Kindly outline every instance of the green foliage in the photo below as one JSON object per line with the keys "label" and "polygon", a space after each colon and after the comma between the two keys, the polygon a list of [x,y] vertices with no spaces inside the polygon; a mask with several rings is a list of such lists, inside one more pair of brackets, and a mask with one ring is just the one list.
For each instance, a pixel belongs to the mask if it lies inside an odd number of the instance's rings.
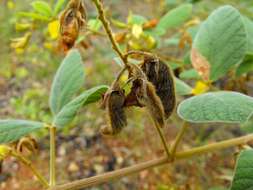
{"label": "green foliage", "polygon": [[190,122],[197,123],[213,122],[236,123],[243,123],[247,121],[250,116],[253,112],[253,98],[236,92],[221,91],[217,92],[208,93],[190,98],[182,102],[179,106],[177,111],[180,117],[185,120]]}
{"label": "green foliage", "polygon": [[66,3],[68,1],[64,0],[58,0],[54,8],[53,13],[54,16],[58,16],[57,15],[62,9]]}
{"label": "green foliage", "polygon": [[249,17],[244,17],[243,20],[244,18],[244,22],[247,33],[248,39],[247,37],[248,47],[248,53],[249,53],[253,54],[253,37],[252,39],[253,33],[253,21],[248,18]]}
{"label": "green foliage", "polygon": [[0,120],[0,143],[9,143],[17,140],[26,135],[30,133],[38,130],[44,127],[44,124],[39,122],[30,121],[22,120]]}
{"label": "green foliage", "polygon": [[183,4],[176,8],[171,10],[162,17],[158,24],[156,28],[157,35],[164,35],[167,31],[169,29],[180,26],[182,24],[187,20],[190,18],[192,11],[192,5],[190,4]]}
{"label": "green foliage", "polygon": [[102,95],[108,88],[107,86],[98,86],[84,92],[80,95],[74,99],[64,106],[61,110],[55,117],[53,122],[55,126],[59,127],[63,127],[67,125],[68,123],[72,121],[75,116],[77,112],[81,107],[97,101],[100,99],[101,99]]}
{"label": "green foliage", "polygon": [[132,14],[132,13],[128,16],[127,23],[130,25],[135,25],[133,24],[140,25],[141,25],[145,23],[146,21],[147,23],[147,19],[144,17],[140,15]]}
{"label": "green foliage", "polygon": [[240,154],[236,165],[234,177],[232,183],[230,190],[249,190],[253,188],[253,174],[252,176],[253,168],[253,150],[251,149],[247,150],[243,150]]}
{"label": "green foliage", "polygon": [[71,99],[80,89],[83,85],[84,81],[84,70],[82,62],[81,56],[77,50],[71,50],[68,54],[63,61],[56,74],[52,85],[50,97],[50,107],[53,114],[55,115],[60,112],[63,106],[67,104]]}
{"label": "green foliage", "polygon": [[[231,6],[223,6],[214,11],[208,18],[201,26],[195,39],[193,44],[192,56],[192,63],[200,67],[205,67],[203,75],[210,75],[209,79],[214,81],[225,74],[231,67],[241,62],[243,59],[247,50],[247,36],[242,17],[236,9]],[[211,66],[210,71],[206,67]],[[198,55],[193,56],[196,52]]]}
{"label": "green foliage", "polygon": [[175,84],[176,90],[176,94],[181,95],[187,95],[192,94],[192,88],[187,84],[181,80],[177,78],[175,78]]}
{"label": "green foliage", "polygon": [[52,14],[52,10],[50,6],[47,2],[43,1],[33,1],[35,2],[31,2],[33,3],[31,4],[34,10],[40,14],[46,16],[46,17],[50,17]]}
{"label": "green foliage", "polygon": [[51,115],[48,111],[48,106],[46,102],[48,100],[47,98],[48,94],[46,89],[41,86],[39,86],[39,87],[26,90],[22,96],[16,97],[11,98],[10,102],[12,107],[15,111],[16,114],[30,120],[37,120],[46,122],[50,122],[51,116]]}
{"label": "green foliage", "polygon": [[180,78],[183,79],[200,79],[201,78],[197,71],[194,69],[188,69],[190,70],[186,70],[180,73]]}
{"label": "green foliage", "polygon": [[102,24],[100,20],[98,19],[91,19],[87,22],[89,23],[87,24],[89,29],[96,32],[96,31],[100,31],[99,30],[102,26]]}
{"label": "green foliage", "polygon": [[251,71],[253,71],[253,53],[252,55],[248,54],[250,55],[246,55],[243,61],[238,67],[236,71],[236,76],[239,76],[243,74],[247,73]]}
{"label": "green foliage", "polygon": [[50,20],[48,17],[37,13],[31,12],[20,12],[17,14],[21,17],[26,17],[30,18],[34,20],[37,20],[47,22]]}

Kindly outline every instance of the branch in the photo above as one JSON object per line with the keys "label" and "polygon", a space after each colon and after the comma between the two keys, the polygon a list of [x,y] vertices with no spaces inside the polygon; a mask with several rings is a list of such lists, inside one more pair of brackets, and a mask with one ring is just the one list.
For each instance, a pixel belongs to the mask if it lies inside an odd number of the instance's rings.
{"label": "branch", "polygon": [[50,126],[49,128],[50,134],[50,186],[55,186],[56,180],[56,128],[54,126]]}
{"label": "branch", "polygon": [[188,126],[189,125],[185,122],[184,122],[181,128],[180,129],[180,130],[177,135],[173,144],[172,145],[170,152],[172,156],[173,159],[173,155],[174,156],[178,146]]}
{"label": "branch", "polygon": [[16,158],[29,168],[37,178],[42,185],[47,188],[49,187],[49,185],[47,181],[38,171],[33,165],[32,162],[17,152],[13,150],[12,149],[10,154],[14,157]]}
{"label": "branch", "polygon": [[[145,162],[121,169],[92,177],[79,180],[65,184],[56,186],[48,189],[49,190],[76,190],[93,186],[99,185],[108,181],[117,179],[122,177],[140,172],[144,170],[159,166],[168,163],[168,159],[167,156],[163,156],[163,157],[149,161]],[[247,135],[245,136],[232,139],[219,142],[195,148],[193,148],[187,151],[180,152],[175,154],[175,161],[177,160],[189,158],[194,156],[203,154],[231,147],[245,144],[253,140],[253,135],[251,134],[252,135]]]}
{"label": "branch", "polygon": [[97,9],[99,16],[100,21],[101,21],[108,36],[111,42],[112,46],[112,47],[119,56],[124,64],[125,64],[125,67],[129,67],[124,55],[121,51],[119,47],[119,46],[114,38],[112,30],[110,26],[110,24],[108,20],[106,19],[103,6],[101,0],[92,0],[94,3]]}

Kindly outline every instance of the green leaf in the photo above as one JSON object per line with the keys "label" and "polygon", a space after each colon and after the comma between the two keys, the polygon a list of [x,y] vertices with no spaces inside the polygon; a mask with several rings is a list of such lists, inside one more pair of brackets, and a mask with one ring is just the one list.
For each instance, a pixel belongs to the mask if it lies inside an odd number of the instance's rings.
{"label": "green leaf", "polygon": [[234,123],[243,123],[247,121],[253,112],[253,98],[236,92],[221,91],[217,92],[208,93],[197,96],[192,97],[182,102],[179,106],[177,111],[179,116],[183,119],[190,122],[197,123],[215,122]]}
{"label": "green leaf", "polygon": [[248,39],[247,37],[248,47],[248,53],[251,53],[252,55],[253,51],[253,37],[252,39],[253,33],[253,21],[247,17],[243,17],[244,23],[246,28],[247,34]]}
{"label": "green leaf", "polygon": [[191,57],[192,63],[194,67],[202,76],[205,80],[209,79],[213,81],[226,74],[229,69],[242,61],[246,53],[247,49],[247,35],[243,20],[241,15],[236,9],[231,6],[226,5],[215,10],[201,26],[195,38],[193,43],[193,47],[191,53]]}
{"label": "green leaf", "polygon": [[62,9],[66,3],[66,0],[58,0],[55,6],[53,11],[53,15],[56,16]]}
{"label": "green leaf", "polygon": [[169,65],[169,67],[173,70],[177,69],[183,66],[178,63],[172,62],[166,62],[167,65]]}
{"label": "green leaf", "polygon": [[180,73],[179,77],[182,79],[200,79],[201,78],[197,71],[194,69],[188,69],[190,70],[186,70],[181,73]]}
{"label": "green leaf", "polygon": [[253,71],[253,55],[246,55],[243,61],[238,67],[236,71],[236,76],[239,76],[246,73]]}
{"label": "green leaf", "polygon": [[253,150],[251,149],[247,150],[243,150],[240,154],[236,164],[235,172],[230,190],[249,190],[253,189]]}
{"label": "green leaf", "polygon": [[31,3],[32,6],[34,10],[40,14],[49,18],[52,16],[52,11],[50,6],[47,2],[43,1],[35,1]]}
{"label": "green leaf", "polygon": [[30,121],[22,120],[0,120],[0,143],[9,143],[17,140],[24,136],[29,134],[30,133],[40,129],[44,127],[44,124],[39,122]]}
{"label": "green leaf", "polygon": [[76,50],[71,50],[64,59],[56,74],[52,85],[50,97],[50,107],[53,114],[56,115],[62,108],[65,105],[70,101],[75,93],[77,93],[83,85],[84,81],[84,70],[80,53]]}
{"label": "green leaf", "polygon": [[192,88],[187,84],[183,81],[175,77],[175,84],[176,90],[176,94],[181,95],[187,95],[192,94]]}
{"label": "green leaf", "polygon": [[26,17],[31,19],[36,20],[47,22],[51,20],[46,16],[41,15],[37,13],[27,12],[19,12],[18,15],[20,17]]}
{"label": "green leaf", "polygon": [[167,31],[168,29],[180,26],[182,24],[191,17],[192,9],[192,5],[190,4],[184,4],[172,10],[171,10],[162,17],[157,26],[155,30],[157,31],[157,35],[164,35]]}
{"label": "green leaf", "polygon": [[130,13],[129,17],[128,15],[128,19],[127,23],[131,25],[138,24],[136,25],[141,25],[148,21],[146,18],[140,15],[138,15]]}
{"label": "green leaf", "polygon": [[101,29],[102,24],[100,20],[98,19],[91,19],[87,22],[89,23],[87,24],[89,29],[91,29],[93,31],[99,31],[100,27]]}
{"label": "green leaf", "polygon": [[74,118],[76,114],[81,107],[86,105],[97,101],[101,98],[103,93],[108,89],[108,86],[103,86],[98,86],[84,92],[80,95],[74,99],[64,106],[60,112],[55,116],[54,121],[54,125],[56,125],[58,127],[63,127],[70,123]]}

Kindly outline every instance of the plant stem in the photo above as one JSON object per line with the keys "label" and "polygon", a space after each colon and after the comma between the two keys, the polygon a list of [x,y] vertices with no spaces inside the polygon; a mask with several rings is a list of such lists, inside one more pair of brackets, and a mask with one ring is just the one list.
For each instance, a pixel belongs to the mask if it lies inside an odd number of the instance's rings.
{"label": "plant stem", "polygon": [[[103,183],[129,175],[137,173],[142,171],[148,169],[165,164],[169,163],[168,160],[167,156],[163,156],[163,157],[149,161],[138,164],[125,168],[103,174],[88,178],[79,180],[65,184],[56,186],[51,188],[48,189],[50,190],[76,190],[93,186],[99,185]],[[245,144],[249,142],[249,141],[253,141],[253,134],[244,136],[232,139],[219,142],[199,147],[190,149],[191,150],[180,152],[175,154],[175,160],[177,160],[189,158],[198,155],[209,153],[212,151],[215,151],[231,147]]]}
{"label": "plant stem", "polygon": [[170,151],[172,158],[173,158],[177,149],[178,145],[180,142],[188,126],[187,122],[184,122],[181,128],[180,129],[180,130],[177,135],[173,144]]}
{"label": "plant stem", "polygon": [[164,149],[167,155],[167,158],[170,159],[171,157],[171,155],[168,147],[166,141],[166,139],[162,130],[161,131],[161,127],[156,124],[157,125],[155,125],[159,135],[164,147]]}
{"label": "plant stem", "polygon": [[55,186],[56,180],[56,127],[52,126],[49,127],[50,133],[50,187],[51,187]]}
{"label": "plant stem", "polygon": [[13,150],[11,150],[11,155],[16,158],[29,168],[37,178],[42,185],[46,188],[50,187],[49,186],[48,182],[47,181],[39,172],[33,165],[32,162],[17,152]]}
{"label": "plant stem", "polygon": [[99,16],[100,21],[101,21],[108,36],[111,42],[112,46],[112,47],[119,56],[125,65],[125,67],[129,68],[127,61],[124,55],[121,51],[119,47],[119,46],[114,38],[112,30],[110,26],[110,24],[108,20],[106,19],[103,6],[101,0],[92,0],[94,3],[97,9]]}

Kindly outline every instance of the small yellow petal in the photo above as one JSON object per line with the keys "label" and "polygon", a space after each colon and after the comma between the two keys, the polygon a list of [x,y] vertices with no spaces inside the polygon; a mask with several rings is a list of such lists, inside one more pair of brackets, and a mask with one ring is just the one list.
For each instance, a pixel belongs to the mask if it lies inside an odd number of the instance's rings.
{"label": "small yellow petal", "polygon": [[53,38],[53,40],[58,38],[59,34],[60,24],[58,20],[55,20],[51,22],[48,24],[48,31],[51,38],[52,40]]}
{"label": "small yellow petal", "polygon": [[5,145],[0,145],[0,160],[4,159],[6,157],[10,154],[11,150],[10,147],[9,147]]}
{"label": "small yellow petal", "polygon": [[209,89],[209,87],[205,82],[201,81],[197,81],[195,87],[192,91],[192,94],[196,95],[204,93],[208,91]]}
{"label": "small yellow petal", "polygon": [[20,48],[16,48],[15,50],[16,54],[20,55],[24,53],[24,49]]}
{"label": "small yellow petal", "polygon": [[53,49],[53,47],[52,43],[48,42],[46,42],[43,44],[46,49],[51,50]]}
{"label": "small yellow petal", "polygon": [[137,38],[141,38],[140,37],[143,32],[143,29],[141,25],[134,24],[132,28],[132,34],[135,38],[139,39]]}
{"label": "small yellow petal", "polygon": [[121,76],[120,80],[123,84],[124,83],[128,80],[128,76],[129,75],[125,74]]}

